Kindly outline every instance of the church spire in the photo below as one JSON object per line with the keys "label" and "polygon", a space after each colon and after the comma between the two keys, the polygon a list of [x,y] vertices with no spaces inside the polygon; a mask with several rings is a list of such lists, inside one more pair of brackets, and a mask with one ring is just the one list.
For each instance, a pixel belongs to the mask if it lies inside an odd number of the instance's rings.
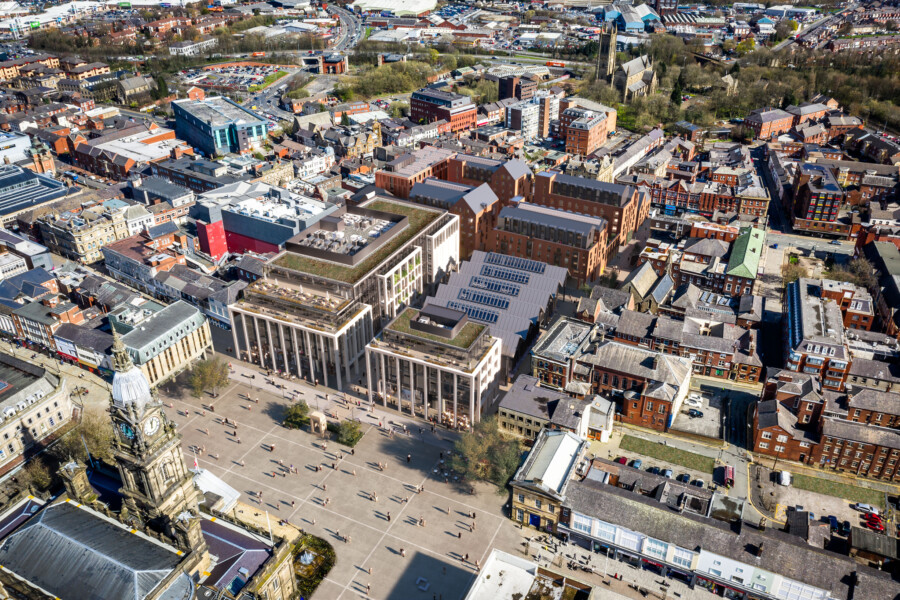
{"label": "church spire", "polygon": [[131,358],[126,349],[121,337],[116,330],[115,327],[112,327],[113,335],[113,343],[112,347],[113,357],[113,365],[115,371],[122,373],[126,372],[132,368],[133,364]]}

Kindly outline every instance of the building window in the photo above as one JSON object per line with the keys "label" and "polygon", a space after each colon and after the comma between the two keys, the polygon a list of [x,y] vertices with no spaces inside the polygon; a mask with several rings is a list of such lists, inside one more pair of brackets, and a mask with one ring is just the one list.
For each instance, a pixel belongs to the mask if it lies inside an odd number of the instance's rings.
{"label": "building window", "polygon": [[766,431],[761,434],[762,439],[767,439],[765,440],[771,439],[772,435],[771,432]]}
{"label": "building window", "polygon": [[768,449],[769,445],[767,442],[760,442],[758,446],[759,446],[760,449]]}
{"label": "building window", "polygon": [[689,551],[679,548],[675,548],[672,560],[673,563],[684,567],[690,567],[693,557],[693,553]]}
{"label": "building window", "polygon": [[578,514],[574,514],[572,524],[573,528],[579,531],[589,534],[591,533],[591,519]]}
{"label": "building window", "polygon": [[525,500],[525,499],[524,495],[520,493],[519,495],[518,493],[518,502],[524,504]]}

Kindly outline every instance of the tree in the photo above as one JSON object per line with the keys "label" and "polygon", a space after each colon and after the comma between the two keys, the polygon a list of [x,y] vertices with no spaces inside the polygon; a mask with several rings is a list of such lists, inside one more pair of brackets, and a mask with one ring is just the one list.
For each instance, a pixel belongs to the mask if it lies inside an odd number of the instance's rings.
{"label": "tree", "polygon": [[44,461],[38,456],[31,459],[23,471],[23,484],[28,485],[38,491],[44,491],[51,487],[53,480],[52,474]]}
{"label": "tree", "polygon": [[193,395],[198,398],[202,396],[204,390],[211,389],[214,397],[218,395],[218,390],[229,382],[229,366],[221,357],[217,356],[209,360],[202,360],[197,362],[194,367],[190,382]]}
{"label": "tree", "polygon": [[161,74],[156,77],[156,89],[154,93],[154,98],[159,99],[164,98],[169,96],[169,91],[166,78]]}
{"label": "tree", "polygon": [[682,87],[680,81],[678,81],[673,88],[670,98],[671,102],[677,106],[681,107],[682,101]]}
{"label": "tree", "polygon": [[114,431],[111,423],[104,413],[84,412],[79,423],[73,427],[53,445],[50,453],[61,462],[74,458],[86,463],[88,459],[85,447],[94,459],[112,461],[112,451],[114,444]]}
{"label": "tree", "polygon": [[440,60],[440,54],[435,48],[430,48],[427,53],[428,55],[428,60],[429,64],[434,65]]}
{"label": "tree", "polygon": [[732,39],[725,39],[722,43],[722,48],[723,52],[728,53],[733,52],[736,47],[736,42]]}
{"label": "tree", "polygon": [[755,48],[756,43],[754,38],[747,38],[741,42],[736,46],[735,50],[739,56],[743,56],[751,51]]}
{"label": "tree", "polygon": [[787,263],[782,270],[784,283],[787,284],[802,278],[807,277],[808,273],[806,268],[798,264],[793,264]]}
{"label": "tree", "polygon": [[301,400],[293,404],[286,409],[283,424],[286,428],[293,429],[300,429],[306,426],[309,422],[309,414],[310,410],[306,402]]}
{"label": "tree", "polygon": [[350,126],[350,122],[349,115],[347,112],[343,112],[341,118],[341,125],[346,126]]}
{"label": "tree", "polygon": [[358,421],[347,420],[339,423],[337,429],[336,441],[344,445],[351,446],[351,447],[356,445],[363,435]]}
{"label": "tree", "polygon": [[520,447],[517,441],[506,437],[498,430],[496,415],[474,425],[472,429],[461,436],[454,446],[455,451],[450,460],[450,467],[461,474],[464,480],[481,480],[493,483],[502,489],[513,475],[519,464]]}

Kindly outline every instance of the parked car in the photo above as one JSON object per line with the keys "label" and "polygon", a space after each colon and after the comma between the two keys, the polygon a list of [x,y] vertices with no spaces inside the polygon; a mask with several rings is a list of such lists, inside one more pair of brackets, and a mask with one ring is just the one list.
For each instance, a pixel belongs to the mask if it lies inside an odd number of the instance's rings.
{"label": "parked car", "polygon": [[840,531],[841,535],[846,536],[850,534],[851,529],[851,525],[849,521],[843,521],[841,524]]}
{"label": "parked car", "polygon": [[673,477],[673,471],[670,469],[665,469],[662,473],[663,476],[670,479]]}
{"label": "parked car", "polygon": [[631,465],[633,468],[640,469],[642,465],[642,460],[640,459],[635,459],[631,461]]}
{"label": "parked car", "polygon": [[866,527],[874,531],[881,533],[885,531],[884,525],[878,521],[878,523],[874,522],[866,522]]}
{"label": "parked car", "polygon": [[676,477],[676,480],[683,483],[689,483],[690,481],[690,475],[686,473],[682,473]]}
{"label": "parked car", "polygon": [[880,516],[876,514],[872,513],[869,513],[865,515],[865,520],[879,523],[883,522]]}
{"label": "parked car", "polygon": [[861,503],[856,503],[849,505],[854,509],[861,512],[879,514],[879,512],[877,508],[869,504]]}
{"label": "parked car", "polygon": [[655,466],[648,468],[648,472],[652,474],[656,475],[660,474],[660,468]]}
{"label": "parked car", "polygon": [[691,408],[693,409],[689,409],[687,413],[690,418],[702,418],[704,415],[702,411],[695,409]]}
{"label": "parked car", "polygon": [[792,476],[790,472],[784,470],[779,472],[779,477],[778,481],[780,485],[785,486],[791,486],[792,482]]}
{"label": "parked car", "polygon": [[626,465],[627,463],[627,459],[624,457],[619,457],[614,461],[619,464]]}
{"label": "parked car", "polygon": [[701,488],[705,487],[705,482],[701,479],[697,479],[693,481],[690,484]]}
{"label": "parked car", "polygon": [[685,404],[693,407],[702,408],[703,403],[703,398],[698,394],[691,393],[685,400]]}
{"label": "parked car", "polygon": [[830,515],[826,518],[830,526],[832,533],[837,533],[840,529],[840,524],[835,516]]}
{"label": "parked car", "polygon": [[829,244],[834,245],[841,245],[841,242],[838,240],[831,240],[829,243]]}

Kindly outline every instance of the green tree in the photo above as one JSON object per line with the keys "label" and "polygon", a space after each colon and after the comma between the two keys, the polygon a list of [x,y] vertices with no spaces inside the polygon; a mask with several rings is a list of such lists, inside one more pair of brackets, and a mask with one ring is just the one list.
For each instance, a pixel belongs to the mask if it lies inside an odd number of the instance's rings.
{"label": "green tree", "polygon": [[428,62],[432,65],[436,65],[440,59],[440,54],[435,48],[430,48],[427,53],[428,55]]}
{"label": "green tree", "polygon": [[347,112],[343,112],[341,118],[341,125],[345,126],[349,126],[351,123],[349,118],[349,114]]}
{"label": "green tree", "polygon": [[293,404],[286,409],[283,424],[286,428],[293,429],[300,429],[306,426],[309,422],[309,414],[310,410],[306,402],[301,400]]}
{"label": "green tree", "polygon": [[153,94],[156,99],[160,99],[169,96],[169,91],[166,79],[161,73],[156,79],[156,89]]}
{"label": "green tree", "polygon": [[682,87],[680,81],[674,85],[670,98],[671,102],[677,106],[681,107],[682,101]]}
{"label": "green tree", "polygon": [[449,462],[452,469],[460,473],[463,479],[472,481],[481,480],[493,483],[502,489],[513,475],[519,464],[520,447],[518,442],[513,439],[505,437],[498,429],[496,416],[478,422],[470,431],[463,434],[455,444],[455,451]]}
{"label": "green tree", "polygon": [[736,46],[735,50],[739,56],[743,56],[751,51],[755,48],[756,43],[754,38],[747,38],[741,42]]}
{"label": "green tree", "polygon": [[338,424],[337,429],[336,441],[344,445],[354,447],[363,436],[359,422],[350,420],[346,420]]}
{"label": "green tree", "polygon": [[190,381],[193,396],[197,398],[201,397],[204,391],[208,389],[212,391],[214,397],[218,395],[218,390],[229,382],[229,368],[227,363],[218,355],[211,359],[198,361],[194,366]]}

